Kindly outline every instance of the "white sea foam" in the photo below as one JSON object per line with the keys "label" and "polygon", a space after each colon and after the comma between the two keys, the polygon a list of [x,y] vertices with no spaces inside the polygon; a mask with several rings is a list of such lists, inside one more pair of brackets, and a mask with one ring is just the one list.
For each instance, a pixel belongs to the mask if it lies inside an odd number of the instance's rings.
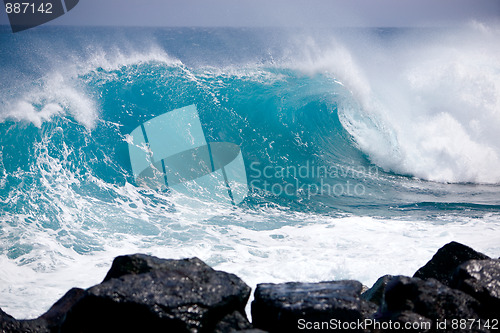
{"label": "white sea foam", "polygon": [[[445,224],[414,221],[400,221],[358,217],[337,218],[280,212],[281,218],[288,221],[285,226],[259,230],[237,225],[221,225],[207,221],[201,224],[173,223],[169,225],[156,225],[160,232],[172,236],[172,229],[176,229],[187,236],[181,247],[175,242],[158,243],[155,236],[116,234],[108,237],[103,246],[103,250],[84,255],[62,247],[51,237],[38,238],[39,248],[35,252],[44,256],[43,260],[30,260],[26,257],[24,265],[1,256],[0,261],[3,268],[0,274],[0,307],[17,318],[37,317],[70,288],[76,286],[85,288],[98,283],[104,278],[114,256],[139,252],[152,254],[164,258],[180,258],[197,256],[217,269],[237,274],[253,288],[259,283],[266,282],[305,281],[318,281],[344,279],[357,279],[369,286],[379,277],[385,274],[398,274],[411,275],[431,257],[439,247],[453,240],[462,242],[493,257],[500,255],[500,247],[497,241],[500,226],[498,216],[487,217],[483,219],[468,219]],[[268,216],[260,214],[255,222],[255,213],[240,211],[237,215],[242,223],[273,224],[277,217],[272,213]],[[484,237],[486,230],[490,230],[490,237]],[[195,233],[190,232],[191,227],[195,229]]]}
{"label": "white sea foam", "polygon": [[[179,66],[183,64],[178,60],[171,57],[157,47],[152,47],[148,50],[129,52],[117,49],[111,49],[106,51],[102,49],[96,49],[85,58],[73,56],[72,62],[65,61],[61,62],[59,58],[52,54],[46,58],[51,61],[57,63],[52,70],[47,73],[43,77],[33,81],[33,84],[19,86],[15,88],[16,91],[6,92],[1,96],[3,100],[0,106],[0,123],[9,120],[31,123],[40,128],[42,123],[51,121],[56,116],[70,115],[78,122],[90,130],[94,129],[99,118],[99,110],[95,100],[81,85],[81,77],[93,71],[100,70],[111,72],[126,66],[155,62],[172,66]],[[110,73],[111,79],[114,75]]]}
{"label": "white sea foam", "polygon": [[470,27],[438,32],[410,32],[394,37],[390,42],[381,40],[379,36],[353,38],[348,41],[334,41],[319,43],[307,38],[296,66],[307,73],[324,72],[329,73],[343,82],[353,95],[355,103],[340,106],[341,121],[354,138],[362,150],[367,153],[374,162],[387,170],[428,180],[443,182],[466,182],[500,184],[500,140],[500,48],[497,42],[500,37],[498,28],[473,23]]}
{"label": "white sea foam", "polygon": [[42,79],[37,81],[35,86],[23,87],[24,92],[17,93],[12,97],[6,99],[0,112],[0,123],[9,120],[31,123],[40,128],[42,123],[51,121],[56,116],[60,116],[66,114],[71,115],[77,121],[89,129],[93,129],[96,124],[98,112],[93,100],[86,95],[82,89],[75,85],[71,79],[59,73],[51,73]]}
{"label": "white sea foam", "polygon": [[97,70],[114,71],[127,66],[148,63],[160,63],[169,66],[182,66],[182,62],[179,60],[167,54],[166,52],[156,45],[152,45],[149,47],[140,51],[132,49],[128,50],[125,48],[111,48],[105,50],[101,48],[94,49],[86,60],[77,62],[73,69],[76,73],[86,73]]}

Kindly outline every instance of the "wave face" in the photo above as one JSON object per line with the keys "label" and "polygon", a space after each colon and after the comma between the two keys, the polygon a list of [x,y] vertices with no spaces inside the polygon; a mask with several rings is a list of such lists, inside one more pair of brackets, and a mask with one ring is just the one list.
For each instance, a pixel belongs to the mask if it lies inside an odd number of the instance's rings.
{"label": "wave face", "polygon": [[[5,271],[0,273],[1,308],[16,316],[31,317],[39,314],[69,287],[97,282],[113,255],[142,251],[165,257],[199,256],[213,266],[240,274],[248,282],[357,278],[369,284],[384,273],[410,274],[447,240],[458,240],[498,256],[500,157],[500,67],[497,30],[477,24],[461,31],[431,30],[346,30],[331,32],[213,29],[64,29],[45,27],[29,34],[14,36],[3,30],[0,36],[0,75],[6,79],[0,85],[0,260]],[[251,193],[239,207],[215,205],[170,192],[157,192],[135,186],[128,153],[128,133],[144,122],[166,112],[195,103],[208,142],[232,142],[241,146]],[[377,254],[390,252],[386,244],[409,247],[418,262],[387,263]],[[45,286],[42,291],[29,290],[36,283]],[[286,262],[279,273],[274,266]]]}

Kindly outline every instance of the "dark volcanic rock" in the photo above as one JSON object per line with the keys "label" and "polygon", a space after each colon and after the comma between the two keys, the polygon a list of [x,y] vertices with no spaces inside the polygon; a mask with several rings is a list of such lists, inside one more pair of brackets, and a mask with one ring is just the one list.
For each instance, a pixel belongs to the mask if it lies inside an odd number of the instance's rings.
{"label": "dark volcanic rock", "polygon": [[489,319],[498,318],[500,313],[500,260],[492,260],[471,260],[459,266],[453,277],[452,286],[465,292],[480,301],[481,305],[481,311],[484,318]]}
{"label": "dark volcanic rock", "polygon": [[386,275],[381,277],[380,277],[371,288],[364,292],[361,296],[363,300],[369,301],[376,304],[380,306],[382,304],[386,285],[393,277],[392,275]]}
{"label": "dark volcanic rock", "polygon": [[66,318],[67,313],[71,308],[71,307],[79,301],[85,293],[85,290],[78,288],[72,288],[62,297],[44,314],[39,318],[46,321],[48,326],[53,330],[57,330],[58,328]]}
{"label": "dark volcanic rock", "polygon": [[[176,269],[176,267],[186,267],[189,263],[182,261],[163,259],[143,254],[131,255],[119,256],[114,259],[111,267],[103,281],[103,283],[113,278],[118,278],[124,275],[133,274],[141,274],[150,272],[154,270],[167,270]],[[198,261],[200,262],[204,265],[203,261]],[[168,261],[169,265],[165,265]]]}
{"label": "dark volcanic rock", "polygon": [[467,261],[476,259],[480,260],[489,259],[489,257],[481,253],[477,252],[468,246],[455,242],[451,242],[440,248],[430,261],[416,272],[413,277],[423,279],[433,278],[448,286],[449,286],[455,269],[461,264]]}
{"label": "dark volcanic rock", "polygon": [[246,317],[239,312],[236,311],[230,314],[229,314],[222,319],[216,326],[213,333],[228,333],[239,332],[242,330],[247,330],[252,329],[252,325],[249,322]]}
{"label": "dark volcanic rock", "polygon": [[27,320],[17,320],[0,309],[0,332],[3,333],[50,333],[49,327],[45,321],[41,319]]}
{"label": "dark volcanic rock", "polygon": [[363,286],[357,281],[331,281],[333,282],[310,283],[259,284],[255,292],[255,299],[252,303],[252,313],[253,323],[255,327],[271,332],[303,332],[304,328],[300,329],[301,323],[328,322],[336,319],[345,322],[351,322],[368,318],[376,311],[376,306],[359,298]]}
{"label": "dark volcanic rock", "polygon": [[[432,320],[434,330],[436,322],[447,320],[449,324],[451,319],[479,319],[480,317],[478,313],[480,306],[479,302],[469,295],[461,291],[450,288],[434,279],[424,280],[417,278],[412,278],[401,276],[396,276],[387,284],[382,311],[376,317],[382,321],[393,320],[404,322],[408,320],[401,320],[401,319],[415,317],[422,316],[423,322],[428,319]],[[476,332],[482,332],[480,329]]]}
{"label": "dark volcanic rock", "polygon": [[80,300],[68,313],[60,332],[203,332],[213,332],[217,324],[227,316],[235,312],[244,313],[244,308],[251,289],[235,275],[214,270],[197,258],[181,260],[164,260],[143,255],[117,257],[104,282],[87,290]]}

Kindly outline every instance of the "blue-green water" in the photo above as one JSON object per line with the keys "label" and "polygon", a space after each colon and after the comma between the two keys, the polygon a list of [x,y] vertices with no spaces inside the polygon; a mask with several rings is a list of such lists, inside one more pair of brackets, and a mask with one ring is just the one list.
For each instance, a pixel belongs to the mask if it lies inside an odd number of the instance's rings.
{"label": "blue-green water", "polygon": [[[498,29],[474,26],[457,30],[414,30],[390,29],[319,31],[264,29],[214,29],[64,28],[42,27],[13,35],[5,26],[0,33],[0,308],[20,318],[39,315],[71,286],[87,287],[101,280],[115,255],[143,251],[164,257],[197,256],[216,268],[234,272],[250,283],[297,280],[308,281],[354,278],[370,285],[382,274],[413,274],[440,246],[455,239],[495,257],[500,254],[500,60],[497,43]],[[208,141],[237,143],[241,148],[251,192],[237,208],[186,198],[174,192],[160,192],[135,186],[128,151],[129,133],[142,123],[168,111],[195,103]]]}

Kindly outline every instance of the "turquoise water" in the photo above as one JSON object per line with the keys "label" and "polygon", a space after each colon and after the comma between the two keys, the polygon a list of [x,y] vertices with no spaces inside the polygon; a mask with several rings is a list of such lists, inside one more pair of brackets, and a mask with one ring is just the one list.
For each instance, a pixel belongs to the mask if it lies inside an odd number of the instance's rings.
{"label": "turquoise water", "polygon": [[[136,29],[42,27],[13,35],[5,26],[0,31],[0,250],[0,307],[17,318],[38,316],[71,286],[87,287],[102,280],[114,255],[141,251],[164,257],[199,257],[216,268],[236,273],[249,284],[295,280],[308,281],[354,278],[370,285],[382,274],[413,274],[439,247],[452,240],[461,241],[491,256],[500,256],[500,66],[496,28],[475,25],[458,30],[357,29],[330,31],[296,31],[273,29]],[[171,191],[156,191],[135,186],[128,150],[129,134],[140,124],[166,112],[192,104],[196,105],[207,141],[236,143],[242,150],[250,192],[237,207],[205,202]]]}

